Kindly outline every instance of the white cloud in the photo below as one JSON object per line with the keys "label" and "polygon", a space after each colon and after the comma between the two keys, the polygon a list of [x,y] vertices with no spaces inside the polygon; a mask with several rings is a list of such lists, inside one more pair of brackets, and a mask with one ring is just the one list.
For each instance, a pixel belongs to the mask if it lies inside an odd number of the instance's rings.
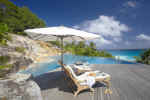
{"label": "white cloud", "polygon": [[141,34],[135,37],[137,38],[135,39],[140,40],[145,40],[150,41],[150,36],[143,34]]}
{"label": "white cloud", "polygon": [[103,38],[102,37],[99,41],[103,44],[111,44],[113,43],[109,40],[107,40]]}
{"label": "white cloud", "polygon": [[113,37],[113,41],[117,42],[121,42],[122,40],[123,39],[119,37],[115,37],[114,39]]}
{"label": "white cloud", "polygon": [[128,1],[128,3],[127,1],[125,5],[127,5],[129,7],[135,8],[137,6],[137,2],[133,1]]}
{"label": "white cloud", "polygon": [[102,15],[103,16],[99,16],[97,19],[91,20],[86,21],[79,25],[74,26],[75,28],[79,28],[83,30],[99,34],[106,37],[108,36],[115,37],[119,37],[121,36],[123,32],[127,32],[129,31],[129,27],[127,25],[119,23],[121,22],[115,19],[115,18],[111,16],[110,18],[110,16],[106,16]]}
{"label": "white cloud", "polygon": [[125,45],[130,45],[130,42],[129,41],[125,41]]}
{"label": "white cloud", "polygon": [[112,41],[106,39],[101,36],[99,37],[101,38],[95,39],[92,41],[97,44],[99,46],[107,45],[112,44]]}
{"label": "white cloud", "polygon": [[81,28],[77,25],[73,26],[73,28],[77,29]]}
{"label": "white cloud", "polygon": [[[108,48],[119,48],[118,45],[119,47],[121,42],[122,44],[123,40],[122,37],[125,35],[122,35],[126,32],[130,31],[130,28],[126,25],[122,23],[118,20],[117,20],[112,16],[106,16],[102,15],[100,16],[96,19],[84,21],[84,22],[78,25],[73,26],[73,28],[79,29],[100,35],[100,38],[95,40],[91,40],[96,43],[97,47]],[[124,42],[123,44],[125,45]]]}

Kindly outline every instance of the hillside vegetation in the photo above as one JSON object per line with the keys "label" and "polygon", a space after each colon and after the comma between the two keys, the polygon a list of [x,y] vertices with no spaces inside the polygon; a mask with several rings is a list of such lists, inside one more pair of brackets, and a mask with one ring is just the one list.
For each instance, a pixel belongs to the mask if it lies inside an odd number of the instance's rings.
{"label": "hillside vegetation", "polygon": [[148,50],[147,50],[138,57],[135,57],[137,62],[143,63],[146,64],[150,64],[150,49]]}
{"label": "hillside vegetation", "polygon": [[[7,73],[14,72],[18,71],[19,67],[22,66],[27,66],[31,63],[32,63],[31,59],[34,61],[35,60],[29,57],[25,54],[29,51],[26,47],[25,41],[24,40],[22,44],[21,38],[20,36],[18,40],[17,38],[17,35],[27,36],[26,35],[24,32],[25,29],[43,27],[45,27],[45,22],[39,18],[34,14],[26,7],[25,6],[21,7],[17,6],[10,1],[8,0],[0,0],[0,77],[2,77],[6,75]],[[16,36],[14,35],[12,34],[16,34]],[[24,36],[23,39],[25,38]]]}
{"label": "hillside vegetation", "polygon": [[[109,53],[105,51],[100,51],[96,49],[96,45],[92,42],[91,41],[89,45],[85,44],[85,42],[81,41],[82,42],[74,43],[76,42],[69,43],[65,43],[64,47],[63,47],[66,52],[69,52],[76,55],[87,56],[95,56],[104,57],[113,58],[113,56]],[[59,41],[50,41],[50,43],[60,48],[61,46],[61,45]]]}
{"label": "hillside vegetation", "polygon": [[2,45],[6,45],[7,40],[11,40],[9,39],[12,37],[8,36],[8,32],[21,35],[26,35],[23,31],[26,29],[33,28],[44,27],[45,25],[44,21],[40,19],[27,8],[28,7],[22,6],[24,7],[19,7],[14,4],[8,0],[0,0],[0,44]]}

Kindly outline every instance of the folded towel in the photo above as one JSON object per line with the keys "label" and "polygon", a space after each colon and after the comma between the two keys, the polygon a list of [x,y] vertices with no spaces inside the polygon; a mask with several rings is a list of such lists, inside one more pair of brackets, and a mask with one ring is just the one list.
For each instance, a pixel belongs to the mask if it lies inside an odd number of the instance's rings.
{"label": "folded towel", "polygon": [[90,76],[87,76],[85,79],[85,81],[80,83],[80,85],[88,85],[91,89],[92,87],[95,83],[95,78]]}

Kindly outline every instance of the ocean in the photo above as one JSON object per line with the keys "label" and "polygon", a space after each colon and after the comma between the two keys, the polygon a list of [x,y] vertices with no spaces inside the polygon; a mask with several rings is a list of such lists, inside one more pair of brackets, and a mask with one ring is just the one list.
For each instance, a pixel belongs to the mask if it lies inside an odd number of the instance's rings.
{"label": "ocean", "polygon": [[105,50],[110,53],[117,58],[121,60],[130,61],[135,61],[134,55],[135,56],[140,56],[140,54],[141,54],[147,49],[136,49],[132,50],[133,49],[129,50]]}

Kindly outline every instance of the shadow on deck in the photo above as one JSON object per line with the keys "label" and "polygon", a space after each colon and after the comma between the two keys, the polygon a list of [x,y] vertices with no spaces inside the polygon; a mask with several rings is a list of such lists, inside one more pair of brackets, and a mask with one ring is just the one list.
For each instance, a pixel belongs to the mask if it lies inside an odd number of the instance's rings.
{"label": "shadow on deck", "polygon": [[[72,90],[69,86],[68,84],[70,81],[64,79],[64,77],[66,77],[64,73],[65,72],[59,71],[54,71],[56,72],[52,72],[44,74],[43,74],[32,79],[39,85],[39,86],[41,89],[43,91],[51,89],[56,88],[60,91],[67,92],[73,94]],[[95,88],[100,87],[105,87],[105,85],[100,83],[96,83],[93,87]],[[86,90],[82,92],[88,91],[90,90]]]}

